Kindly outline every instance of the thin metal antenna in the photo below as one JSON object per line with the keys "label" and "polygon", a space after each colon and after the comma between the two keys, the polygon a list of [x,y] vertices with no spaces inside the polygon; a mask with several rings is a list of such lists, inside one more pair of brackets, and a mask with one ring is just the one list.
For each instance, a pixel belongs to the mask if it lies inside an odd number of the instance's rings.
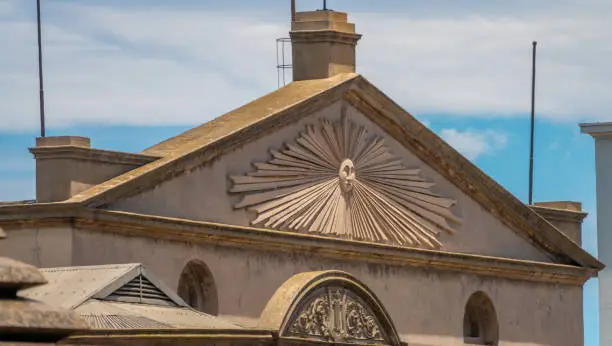
{"label": "thin metal antenna", "polygon": [[277,72],[277,77],[278,87],[286,85],[286,70],[292,68],[292,65],[287,62],[285,58],[286,54],[287,54],[285,50],[289,48],[285,46],[288,45],[292,42],[290,38],[278,38],[276,41],[276,55],[277,66],[276,64]]}
{"label": "thin metal antenna", "polygon": [[530,147],[529,170],[529,205],[532,205],[533,189],[534,152],[534,140],[535,106],[535,89],[536,67],[536,51],[537,41],[532,42],[533,47],[532,58],[532,74],[531,107],[531,117],[530,140]]}
{"label": "thin metal antenna", "polygon": [[[292,65],[287,63],[285,59],[286,52],[286,48],[285,46],[291,43],[291,38],[278,38],[276,41],[276,51],[277,85],[279,88],[286,85],[286,70],[292,68]],[[296,19],[296,0],[291,0],[291,23],[292,27]]]}
{"label": "thin metal antenna", "polygon": [[37,14],[38,36],[38,57],[39,79],[39,91],[40,113],[41,133],[41,137],[45,137],[45,115],[43,76],[42,51],[41,25],[41,17],[40,0],[37,0]]}
{"label": "thin metal antenna", "polygon": [[[281,49],[282,59],[282,63],[281,63],[283,66],[286,65],[285,62],[285,44],[282,44]],[[282,75],[283,85],[286,85],[285,74],[285,70],[283,67],[282,71],[283,71]]]}

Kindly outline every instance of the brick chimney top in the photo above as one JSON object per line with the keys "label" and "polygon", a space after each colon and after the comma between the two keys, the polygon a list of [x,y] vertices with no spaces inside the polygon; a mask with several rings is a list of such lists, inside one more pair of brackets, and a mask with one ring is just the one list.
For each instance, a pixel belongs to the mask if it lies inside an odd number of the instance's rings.
{"label": "brick chimney top", "polygon": [[329,78],[341,73],[351,73],[356,71],[356,45],[362,35],[355,33],[355,25],[348,22],[347,14],[330,10],[318,10],[318,11],[296,12],[293,17],[290,34],[292,46],[293,81]]}

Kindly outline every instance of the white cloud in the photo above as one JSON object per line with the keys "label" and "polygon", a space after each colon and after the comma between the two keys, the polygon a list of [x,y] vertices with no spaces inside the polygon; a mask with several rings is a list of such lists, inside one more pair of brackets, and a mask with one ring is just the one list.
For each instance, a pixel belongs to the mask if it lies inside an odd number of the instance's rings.
{"label": "white cloud", "polygon": [[478,130],[470,130],[460,131],[456,129],[444,129],[440,131],[440,136],[458,151],[472,161],[483,155],[493,153],[506,147],[508,143],[508,136],[506,133],[489,129],[480,131]]}
{"label": "white cloud", "polygon": [[[156,125],[171,124],[200,124],[241,105],[276,88],[275,51],[274,38],[280,35],[278,27],[247,18],[226,14],[184,11],[180,10],[158,11],[118,10],[100,7],[73,5],[58,6],[57,10],[70,19],[63,23],[51,22],[45,25],[45,85],[48,122],[51,127],[61,127],[81,123]],[[0,32],[12,32],[10,36],[0,35],[0,46],[7,47],[13,54],[0,57],[0,129],[20,129],[37,127],[38,106],[35,26],[21,22],[0,22]]]}
{"label": "white cloud", "polygon": [[[460,18],[415,19],[411,18],[381,18],[377,15],[363,16],[361,30],[368,33],[359,52],[361,71],[407,108],[418,113],[447,113],[477,116],[511,116],[530,111],[531,40],[539,40],[538,50],[536,90],[536,112],[541,116],[556,120],[601,119],[608,117],[608,96],[611,91],[612,66],[604,60],[612,58],[612,44],[609,40],[612,24],[608,19],[582,17],[570,18],[543,17],[532,20],[508,17],[497,18],[476,16]],[[380,54],[380,52],[393,52],[393,54]],[[375,23],[385,22],[384,26]]]}
{"label": "white cloud", "polygon": [[[172,7],[117,7],[68,2],[48,2],[45,7],[45,66],[48,124],[54,128],[82,123],[155,125],[174,124],[199,124],[276,89],[275,38],[287,35],[288,25],[283,17],[270,18],[269,13]],[[530,61],[530,41],[540,39],[537,108],[538,116],[570,121],[606,119],[612,76],[612,42],[609,38],[612,26],[605,14],[610,6],[593,0],[581,3],[563,0],[550,7],[536,7],[530,15],[531,2],[518,1],[518,5],[504,10],[488,5],[460,11],[455,15],[422,5],[416,13],[350,13],[350,18],[365,36],[358,48],[358,70],[408,110],[418,115],[440,113],[464,116],[511,116],[529,111]],[[36,29],[34,22],[14,18],[0,21],[0,45],[7,54],[0,55],[0,130],[32,129],[37,127]],[[26,7],[21,1],[0,0],[0,9],[19,5],[22,13]]]}
{"label": "white cloud", "polygon": [[15,5],[13,1],[11,0],[0,0],[0,17],[7,16],[13,14],[13,13],[15,9]]}

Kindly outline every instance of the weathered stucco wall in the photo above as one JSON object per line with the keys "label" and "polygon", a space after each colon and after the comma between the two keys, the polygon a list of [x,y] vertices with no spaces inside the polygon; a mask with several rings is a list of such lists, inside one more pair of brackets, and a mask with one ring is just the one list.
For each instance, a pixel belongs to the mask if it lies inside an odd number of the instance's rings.
{"label": "weathered stucco wall", "polygon": [[51,159],[38,159],[36,163],[36,197],[38,202],[50,202],[63,201],[68,199],[72,196],[102,182],[138,167],[138,165],[126,163],[124,164],[74,158],[63,159],[59,158]]}
{"label": "weathered stucco wall", "polygon": [[72,227],[59,227],[33,228],[21,228],[17,229],[5,228],[8,240],[0,242],[0,254],[4,256],[40,267],[55,267],[70,266],[72,262],[72,252],[73,238]]}
{"label": "weathered stucco wall", "polygon": [[143,263],[168,286],[177,291],[180,275],[187,263],[193,260],[202,261],[210,269],[217,289],[219,314],[248,326],[253,325],[278,287],[295,274],[310,271],[335,269],[349,272],[370,287],[386,307],[403,339],[414,345],[444,346],[463,345],[463,317],[465,305],[471,294],[482,290],[492,299],[500,326],[500,345],[525,346],[547,345],[552,346],[574,346],[583,344],[582,299],[582,288],[578,286],[547,284],[432,270],[417,269],[407,266],[385,265],[361,262],[354,259],[336,260],[314,255],[264,250],[260,251],[210,244],[192,244],[184,242],[132,237],[115,234],[71,229],[68,225],[64,228],[57,226],[52,228],[7,230],[8,239],[0,243],[0,251],[3,255],[42,267],[94,265],[118,263]]}
{"label": "weathered stucco wall", "polygon": [[[166,182],[149,191],[123,200],[111,205],[109,209],[230,224],[249,226],[254,214],[243,210],[236,210],[232,207],[240,198],[235,195],[229,195],[227,191],[230,186],[229,175],[241,175],[252,170],[252,163],[270,160],[269,149],[282,149],[284,143],[292,143],[307,124],[320,126],[319,119],[339,120],[341,115],[341,104],[337,103],[296,123],[255,141],[207,165]],[[352,107],[348,107],[348,116],[351,121],[368,129],[370,136],[385,137],[385,142],[395,155],[401,158],[407,168],[422,168],[422,177],[436,184],[432,190],[445,198],[455,199],[457,203],[452,212],[465,220],[455,236],[443,232],[440,239],[447,251],[468,253],[551,262],[547,256],[522,239],[455,186],[429,167],[399,143],[386,135],[384,131]]]}
{"label": "weathered stucco wall", "polygon": [[463,345],[463,317],[465,304],[472,293],[480,290],[489,295],[495,306],[500,327],[500,345],[525,346],[543,345],[566,346],[583,345],[582,308],[582,289],[578,286],[563,286],[476,276],[450,272],[431,271],[397,266],[361,263],[357,261],[335,261],[317,256],[265,251],[256,251],[203,244],[198,245],[77,230],[74,239],[74,265],[140,262],[146,265],[166,284],[176,290],[181,271],[190,260],[200,260],[207,264],[216,282],[219,302],[219,314],[243,322],[257,319],[276,289],[293,275],[302,272],[329,269],[343,270],[352,274],[371,288],[389,311],[399,332],[409,344],[446,346]]}

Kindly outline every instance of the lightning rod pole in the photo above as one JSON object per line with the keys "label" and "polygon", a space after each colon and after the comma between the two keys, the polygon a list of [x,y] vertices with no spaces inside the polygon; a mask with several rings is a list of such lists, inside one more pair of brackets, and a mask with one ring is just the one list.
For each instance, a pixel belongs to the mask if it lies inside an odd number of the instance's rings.
{"label": "lightning rod pole", "polygon": [[535,87],[536,65],[536,51],[537,41],[532,42],[533,47],[532,56],[532,73],[531,96],[531,115],[530,138],[530,146],[529,169],[529,205],[532,205],[533,191],[533,181],[534,159],[534,140],[535,106]]}
{"label": "lightning rod pole", "polygon": [[40,0],[37,0],[37,9],[38,43],[38,58],[39,80],[39,93],[40,113],[41,137],[45,137],[45,111],[44,98],[43,75],[42,52],[41,24],[41,15]]}

